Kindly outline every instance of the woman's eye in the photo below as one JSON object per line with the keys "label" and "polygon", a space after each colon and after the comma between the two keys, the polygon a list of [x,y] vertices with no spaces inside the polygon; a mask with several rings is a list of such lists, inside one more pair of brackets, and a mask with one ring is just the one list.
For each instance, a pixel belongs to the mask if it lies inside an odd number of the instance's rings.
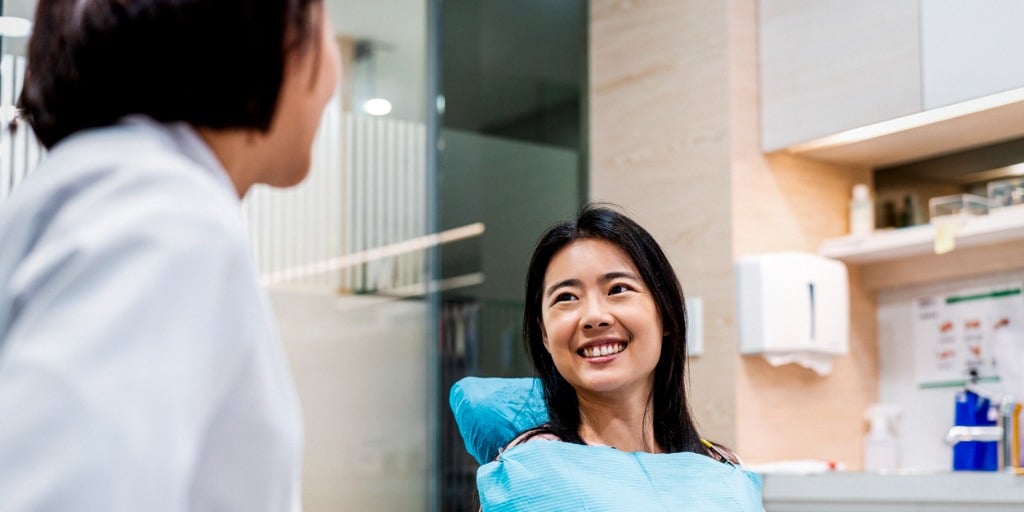
{"label": "woman's eye", "polygon": [[574,300],[576,297],[572,294],[567,292],[563,292],[556,295],[554,299],[555,303]]}
{"label": "woman's eye", "polygon": [[608,291],[608,295],[615,295],[627,292],[635,292],[637,289],[629,285],[623,284],[616,285],[612,285]]}
{"label": "woman's eye", "polygon": [[631,290],[628,286],[621,284],[613,285],[609,291],[609,294],[617,294],[625,292]]}

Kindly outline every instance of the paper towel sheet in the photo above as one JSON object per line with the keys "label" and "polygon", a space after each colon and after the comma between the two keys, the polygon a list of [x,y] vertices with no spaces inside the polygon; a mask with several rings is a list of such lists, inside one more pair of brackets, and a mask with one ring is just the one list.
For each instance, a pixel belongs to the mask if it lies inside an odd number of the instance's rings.
{"label": "paper towel sheet", "polygon": [[831,355],[818,352],[804,351],[797,351],[795,352],[784,352],[764,353],[763,356],[766,361],[773,366],[778,366],[793,363],[812,370],[823,377],[831,372],[833,363]]}

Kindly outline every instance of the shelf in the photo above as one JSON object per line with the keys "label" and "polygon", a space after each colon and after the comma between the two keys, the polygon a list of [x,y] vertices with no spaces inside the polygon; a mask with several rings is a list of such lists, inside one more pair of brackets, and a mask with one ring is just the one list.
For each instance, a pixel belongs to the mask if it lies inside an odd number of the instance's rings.
{"label": "shelf", "polygon": [[[911,227],[877,232],[867,236],[849,236],[824,240],[817,253],[823,256],[839,260],[851,264],[862,264],[896,260],[914,256],[933,254],[936,231],[935,225],[921,225]],[[1024,240],[1024,208],[1018,206],[984,216],[966,218],[954,230],[956,249],[989,245],[1016,240]]]}
{"label": "shelf", "polygon": [[992,144],[1024,136],[1024,124],[1019,122],[1024,114],[1024,87],[955,104],[920,112],[903,117],[889,120],[787,147],[785,151],[818,160],[875,167],[885,167]]}

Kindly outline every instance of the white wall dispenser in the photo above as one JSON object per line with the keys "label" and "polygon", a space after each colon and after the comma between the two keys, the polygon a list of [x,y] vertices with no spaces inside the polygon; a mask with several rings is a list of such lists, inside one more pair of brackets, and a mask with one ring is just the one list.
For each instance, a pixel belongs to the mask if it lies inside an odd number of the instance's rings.
{"label": "white wall dispenser", "polygon": [[759,354],[773,365],[794,363],[810,368],[822,376],[831,371],[833,357],[847,354],[849,343],[849,299],[847,271],[843,263],[808,253],[785,252],[743,257],[736,262],[737,315],[739,330],[739,345],[741,354]]}

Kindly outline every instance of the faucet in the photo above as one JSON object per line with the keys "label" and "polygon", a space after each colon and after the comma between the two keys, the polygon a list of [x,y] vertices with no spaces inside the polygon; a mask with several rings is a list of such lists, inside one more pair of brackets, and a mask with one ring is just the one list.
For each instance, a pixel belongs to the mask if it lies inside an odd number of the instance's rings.
{"label": "faucet", "polygon": [[952,426],[946,434],[945,443],[951,446],[960,442],[973,441],[1003,441],[1003,433],[1004,429],[1000,426]]}

